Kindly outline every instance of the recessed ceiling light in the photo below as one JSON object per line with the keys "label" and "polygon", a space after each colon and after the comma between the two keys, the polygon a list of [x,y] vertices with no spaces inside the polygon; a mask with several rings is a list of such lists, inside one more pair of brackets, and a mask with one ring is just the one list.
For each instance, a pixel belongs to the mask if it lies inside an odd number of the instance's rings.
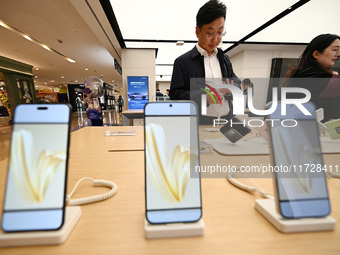
{"label": "recessed ceiling light", "polygon": [[72,63],[75,63],[76,61],[70,58],[66,58],[66,60]]}
{"label": "recessed ceiling light", "polygon": [[62,80],[64,77],[65,76],[61,76]]}
{"label": "recessed ceiling light", "polygon": [[24,38],[30,41],[32,41],[32,39],[27,35],[23,35]]}
{"label": "recessed ceiling light", "polygon": [[89,68],[85,68],[86,72],[88,69]]}
{"label": "recessed ceiling light", "polygon": [[51,51],[51,48],[44,44],[41,44],[42,47],[49,51]]}
{"label": "recessed ceiling light", "polygon": [[0,20],[0,26],[4,27],[8,29],[10,29],[8,25],[7,24]]}
{"label": "recessed ceiling light", "polygon": [[35,70],[39,70],[38,66],[37,68],[36,66]]}

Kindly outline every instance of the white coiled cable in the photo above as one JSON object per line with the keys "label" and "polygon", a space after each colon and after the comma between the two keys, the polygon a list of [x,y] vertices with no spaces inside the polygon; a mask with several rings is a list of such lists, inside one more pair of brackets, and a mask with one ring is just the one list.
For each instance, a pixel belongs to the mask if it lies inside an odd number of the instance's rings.
{"label": "white coiled cable", "polygon": [[[93,203],[102,201],[107,199],[115,195],[118,189],[118,186],[113,182],[105,180],[96,180],[89,177],[84,177],[77,182],[71,193],[66,196],[66,200],[69,206],[74,206]],[[81,182],[85,180],[90,180],[93,182],[94,186],[102,186],[112,188],[109,192],[102,194],[99,195],[82,198],[75,199],[71,200],[71,198],[80,183]]]}

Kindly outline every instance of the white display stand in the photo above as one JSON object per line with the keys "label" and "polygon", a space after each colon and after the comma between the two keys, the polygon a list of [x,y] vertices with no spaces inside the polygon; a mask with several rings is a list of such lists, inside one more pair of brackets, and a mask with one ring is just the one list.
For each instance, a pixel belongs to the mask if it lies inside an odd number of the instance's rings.
{"label": "white display stand", "polygon": [[255,205],[255,209],[261,213],[268,221],[280,231],[284,233],[302,232],[323,231],[327,231],[334,230],[336,224],[336,220],[329,216],[321,218],[313,218],[291,219],[284,219],[281,215],[277,213],[276,208],[275,201],[272,199],[257,199]]}
{"label": "white display stand", "polygon": [[269,154],[269,147],[268,142],[266,142],[263,138],[259,137],[260,138],[254,138],[250,140],[245,141],[241,139],[235,143],[230,142],[227,138],[213,139],[209,139],[203,140],[207,143],[212,145],[215,150],[221,154],[226,155],[258,155]]}
{"label": "white display stand", "polygon": [[320,139],[321,149],[323,153],[340,153],[340,139],[336,140],[333,140],[327,136],[322,136],[324,137],[320,137]]}
{"label": "white display stand", "polygon": [[78,221],[81,215],[81,206],[68,206],[66,208],[65,221],[63,226],[60,230],[54,231],[42,231],[24,232],[8,233],[0,232],[0,247],[22,246],[43,245],[55,245],[64,243]]}
{"label": "white display stand", "polygon": [[204,235],[205,224],[204,223],[202,219],[197,222],[191,223],[182,223],[160,224],[151,224],[145,219],[144,227],[145,233],[146,238],[150,239],[161,238],[185,237],[192,236],[200,236]]}

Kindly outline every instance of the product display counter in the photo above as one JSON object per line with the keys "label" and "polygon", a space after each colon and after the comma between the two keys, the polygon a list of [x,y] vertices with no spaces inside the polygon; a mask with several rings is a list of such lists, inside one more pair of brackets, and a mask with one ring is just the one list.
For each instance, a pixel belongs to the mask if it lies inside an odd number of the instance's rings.
{"label": "product display counter", "polygon": [[[334,231],[284,234],[275,229],[262,215],[255,210],[255,199],[261,197],[240,190],[231,185],[225,178],[202,178],[203,218],[205,225],[205,236],[162,239],[146,239],[144,231],[144,212],[145,208],[144,189],[144,154],[143,127],[87,127],[71,133],[71,145],[68,178],[68,193],[79,179],[86,176],[98,179],[103,179],[115,182],[118,186],[118,192],[114,197],[102,202],[82,206],[82,215],[66,242],[62,245],[9,248],[0,248],[0,253],[8,255],[17,254],[129,254],[265,254],[340,254],[340,241],[340,181],[336,179],[328,179],[330,197],[332,209],[331,216],[338,221]],[[261,155],[225,156],[213,151],[212,154],[201,154],[201,164],[236,165],[234,166],[266,164],[270,162],[269,155]],[[91,183],[82,183],[72,198],[90,196],[108,191],[102,187],[94,188]],[[8,158],[0,161],[0,201],[2,205]],[[269,178],[254,178],[255,183],[269,193],[273,194],[273,180]],[[218,138],[223,136],[219,133],[207,132],[201,127],[200,140]],[[339,154],[328,154],[324,156],[325,164],[340,164]],[[127,132],[136,131],[136,136],[106,136],[106,130]],[[247,179],[239,179],[246,184],[250,184]]]}
{"label": "product display counter", "polygon": [[143,125],[142,121],[143,119],[144,114],[143,113],[143,109],[139,109],[133,110],[133,109],[131,110],[126,110],[122,112],[122,122],[123,126],[130,126],[139,125]]}

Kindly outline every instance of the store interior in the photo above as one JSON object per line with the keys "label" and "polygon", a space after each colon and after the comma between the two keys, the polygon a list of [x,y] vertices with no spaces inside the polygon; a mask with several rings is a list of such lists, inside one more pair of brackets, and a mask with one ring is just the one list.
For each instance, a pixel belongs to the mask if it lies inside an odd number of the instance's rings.
{"label": "store interior", "polygon": [[[227,140],[227,136],[213,125],[201,125],[197,122],[169,114],[158,114],[158,106],[148,113],[149,121],[162,125],[169,133],[163,133],[156,128],[146,129],[144,104],[161,103],[174,108],[168,94],[175,60],[197,44],[195,17],[198,9],[208,0],[173,1],[145,0],[118,1],[113,0],[0,0],[0,205],[6,204],[5,194],[9,165],[14,164],[10,156],[14,111],[18,105],[55,105],[68,104],[71,108],[70,130],[67,134],[67,152],[56,150],[48,160],[66,162],[65,197],[63,205],[66,210],[64,228],[48,231],[6,233],[0,229],[0,254],[177,254],[323,254],[340,254],[340,201],[339,173],[326,175],[331,208],[330,214],[324,217],[291,220],[280,216],[273,197],[278,196],[273,175],[256,173],[244,174],[240,172],[241,167],[251,169],[273,165],[273,152],[261,129],[254,128],[239,136],[238,144]],[[325,33],[338,33],[340,0],[231,0],[223,2],[227,5],[226,34],[218,47],[229,56],[234,71],[240,80],[250,78],[254,84],[252,103],[255,109],[263,111],[290,67],[296,65],[301,54],[314,36]],[[167,203],[181,203],[188,183],[188,193],[198,187],[199,193],[195,201],[200,204],[201,219],[191,226],[188,222],[147,223],[147,185],[153,181],[163,183],[167,190],[159,195],[168,198]],[[321,132],[314,136],[320,138],[319,148],[296,150],[296,155],[302,151],[314,152],[311,158],[323,159],[328,170],[339,171],[340,140]],[[235,175],[223,172],[202,172],[197,179],[188,177],[187,172],[177,171],[176,164],[188,171],[191,157],[210,169],[234,169]],[[185,141],[191,146],[194,127],[197,143],[194,154],[184,146],[169,149],[176,140]],[[53,133],[37,126],[37,132],[47,135],[46,144],[56,145],[59,141]],[[16,153],[23,163],[31,153],[17,141],[19,148]],[[27,181],[29,189],[34,189],[26,173],[20,172],[9,181]],[[248,120],[257,115],[246,109],[239,117]],[[340,61],[336,61],[332,69],[340,74]],[[91,120],[94,108],[101,121]],[[132,89],[134,84],[145,87],[143,91]],[[309,188],[313,185],[302,177],[302,182]],[[165,173],[169,168],[178,174]],[[99,181],[99,185],[89,182],[94,179]],[[154,161],[146,158],[156,154]],[[157,183],[150,191],[159,189]],[[155,169],[147,173],[147,167]],[[183,211],[189,209],[181,204]],[[177,183],[177,176],[183,178]]]}
{"label": "store interior", "polygon": [[[187,12],[185,21],[172,19],[172,12],[177,12],[176,3],[167,3],[163,6],[150,2],[151,8],[143,8],[144,2],[133,1],[134,8],[130,8],[128,2],[108,1],[88,1],[66,0],[46,2],[37,0],[32,2],[28,1],[5,1],[2,5],[0,29],[1,29],[0,56],[30,66],[31,70],[19,71],[20,74],[32,80],[26,84],[19,84],[22,77],[16,79],[20,92],[14,88],[17,99],[8,99],[11,113],[18,103],[22,103],[27,88],[32,103],[40,102],[43,97],[43,102],[69,102],[76,111],[73,99],[76,95],[69,96],[69,88],[82,85],[88,76],[99,76],[107,86],[101,101],[104,111],[112,107],[112,99],[121,95],[125,102],[128,102],[127,76],[144,75],[149,76],[149,90],[150,100],[157,100],[154,96],[156,89],[160,89],[161,93],[165,94],[170,85],[173,63],[176,58],[193,47],[197,39],[194,32],[196,9],[188,1],[180,12]],[[336,31],[336,23],[313,18],[317,12],[319,16],[336,17],[336,8],[319,8],[320,1],[304,1],[288,0],[270,4],[271,8],[266,8],[269,2],[262,0],[251,4],[247,2],[247,9],[242,1],[232,1],[227,4],[228,10],[226,23],[227,35],[223,40],[222,49],[231,58],[235,71],[240,78],[271,78],[272,58],[290,58],[297,59],[307,44],[314,36],[325,32],[324,26],[329,31]],[[268,84],[259,87],[255,96],[259,108],[264,107],[267,101]],[[143,29],[136,29],[135,22],[126,15],[126,9],[131,10],[131,15],[139,16],[139,10],[143,10],[143,17],[138,25]],[[150,49],[151,54],[142,55],[130,62],[128,52],[142,52]],[[10,70],[6,67],[2,72],[0,79],[2,91],[6,91],[6,84],[2,73]],[[311,29],[306,29],[304,22],[298,22],[301,16],[306,18]],[[329,0],[328,4],[333,7],[338,5],[338,2]],[[197,8],[206,1],[195,1]],[[242,12],[242,23],[239,16]],[[128,109],[127,103],[124,110]]]}

